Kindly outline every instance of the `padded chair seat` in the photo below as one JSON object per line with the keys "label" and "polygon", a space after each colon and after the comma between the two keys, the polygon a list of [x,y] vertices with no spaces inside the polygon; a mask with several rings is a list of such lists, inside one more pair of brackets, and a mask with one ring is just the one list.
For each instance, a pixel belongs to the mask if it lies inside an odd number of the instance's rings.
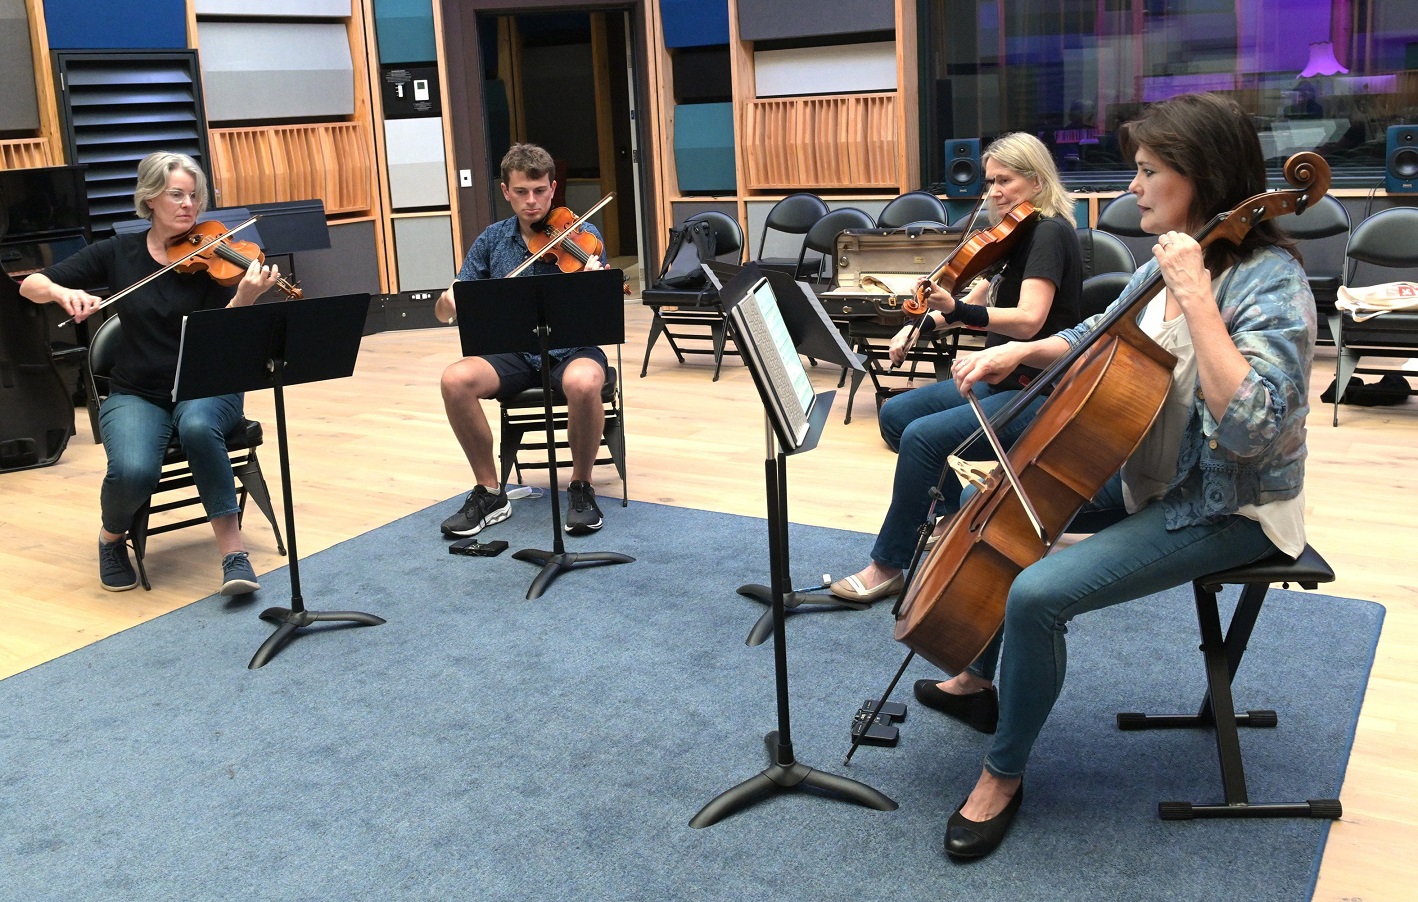
{"label": "padded chair seat", "polygon": [[1298,559],[1292,560],[1286,555],[1278,553],[1249,564],[1197,578],[1195,582],[1208,591],[1216,592],[1222,585],[1243,585],[1260,584],[1267,585],[1284,582],[1295,582],[1308,589],[1314,589],[1320,582],[1332,582],[1335,578],[1333,570],[1314,549],[1307,545]]}
{"label": "padded chair seat", "polygon": [[[239,451],[261,446],[264,441],[263,428],[260,422],[246,418],[240,426],[226,437],[226,446],[228,451]],[[164,455],[164,465],[185,461],[186,457],[174,432]]]}

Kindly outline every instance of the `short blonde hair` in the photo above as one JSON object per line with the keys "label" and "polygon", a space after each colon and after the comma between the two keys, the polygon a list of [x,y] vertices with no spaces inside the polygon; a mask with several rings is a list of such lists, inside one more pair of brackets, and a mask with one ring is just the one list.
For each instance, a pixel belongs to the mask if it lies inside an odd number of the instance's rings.
{"label": "short blonde hair", "polygon": [[1056,216],[1076,227],[1074,200],[1062,183],[1052,158],[1046,146],[1034,135],[1022,132],[1016,132],[1002,136],[991,143],[981,156],[981,166],[991,159],[1024,177],[1036,180],[1040,188],[1030,202],[1046,216]]}
{"label": "short blonde hair", "polygon": [[184,171],[194,179],[197,213],[205,212],[208,202],[208,188],[205,175],[192,157],[182,154],[167,152],[156,152],[145,157],[139,164],[137,170],[137,183],[134,195],[135,213],[144,220],[152,220],[152,211],[147,202],[155,200],[166,191],[168,174],[175,170]]}

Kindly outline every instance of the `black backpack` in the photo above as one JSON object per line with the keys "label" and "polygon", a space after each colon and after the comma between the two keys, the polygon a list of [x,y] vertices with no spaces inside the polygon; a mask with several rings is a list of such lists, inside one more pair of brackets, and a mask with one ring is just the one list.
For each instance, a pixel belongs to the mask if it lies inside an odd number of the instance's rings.
{"label": "black backpack", "polygon": [[670,229],[668,246],[655,287],[664,289],[693,290],[701,289],[707,285],[707,277],[700,264],[715,259],[716,239],[712,224],[703,220],[686,222],[680,227]]}

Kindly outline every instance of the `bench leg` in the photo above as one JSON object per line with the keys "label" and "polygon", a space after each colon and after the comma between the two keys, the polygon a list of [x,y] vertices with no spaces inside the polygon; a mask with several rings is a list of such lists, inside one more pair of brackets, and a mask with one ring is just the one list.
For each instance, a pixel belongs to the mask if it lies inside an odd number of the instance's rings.
{"label": "bench leg", "polygon": [[1214,730],[1225,802],[1213,804],[1201,804],[1182,801],[1163,801],[1157,806],[1161,819],[1288,817],[1336,819],[1343,815],[1339,800],[1329,799],[1283,804],[1251,804],[1248,799],[1238,727],[1274,727],[1279,721],[1274,711],[1250,711],[1243,715],[1236,715],[1231,686],[1269,586],[1251,584],[1245,587],[1227,632],[1223,638],[1216,594],[1194,584],[1193,588],[1208,688],[1198,713],[1189,715],[1149,715],[1138,713],[1118,713],[1117,724],[1123,730],[1165,728],[1208,727]]}

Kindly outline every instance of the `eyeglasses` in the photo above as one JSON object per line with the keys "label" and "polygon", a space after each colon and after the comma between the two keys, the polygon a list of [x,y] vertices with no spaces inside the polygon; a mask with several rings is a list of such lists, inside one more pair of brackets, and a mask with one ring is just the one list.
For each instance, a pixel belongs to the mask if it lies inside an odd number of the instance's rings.
{"label": "eyeglasses", "polygon": [[198,195],[194,192],[185,192],[179,189],[166,189],[163,194],[174,203],[180,205],[185,199],[196,205],[198,202]]}

